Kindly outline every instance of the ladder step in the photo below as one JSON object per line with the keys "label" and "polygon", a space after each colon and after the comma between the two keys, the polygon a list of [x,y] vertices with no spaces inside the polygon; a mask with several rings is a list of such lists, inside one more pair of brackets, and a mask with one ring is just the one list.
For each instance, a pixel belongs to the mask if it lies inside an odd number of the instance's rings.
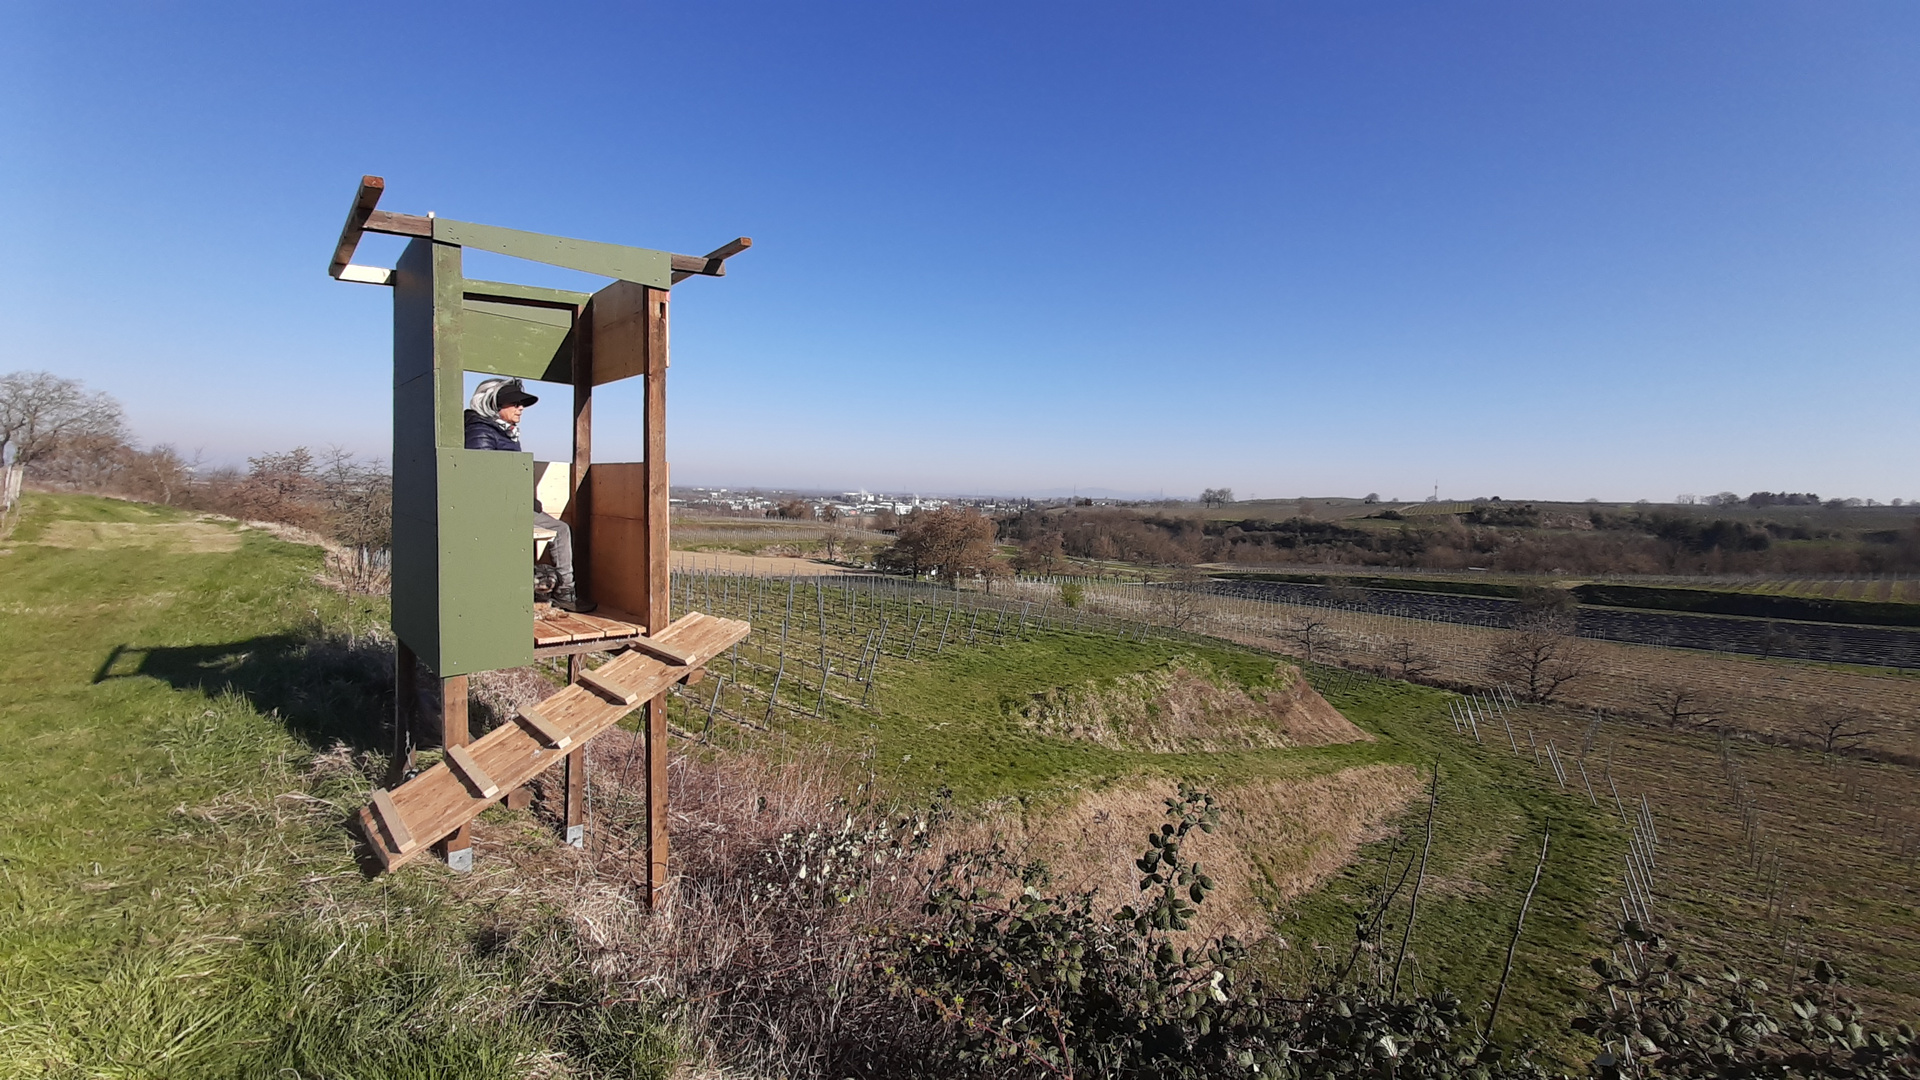
{"label": "ladder step", "polygon": [[404,852],[416,843],[389,792],[383,788],[373,790],[371,802],[376,815],[397,851]]}
{"label": "ladder step", "polygon": [[570,735],[555,722],[530,705],[519,710],[517,719],[543,742],[557,750],[563,750],[571,746],[573,741]]}
{"label": "ladder step", "polygon": [[668,663],[678,666],[691,666],[693,658],[671,646],[667,645],[645,635],[641,635],[621,643],[631,648]]}
{"label": "ladder step", "polygon": [[455,745],[446,748],[446,758],[453,770],[462,776],[466,782],[481,798],[490,799],[500,795],[500,788],[479,765],[465,747]]}
{"label": "ladder step", "polygon": [[624,705],[634,705],[639,699],[638,692],[592,670],[583,667],[579,673],[577,681]]}

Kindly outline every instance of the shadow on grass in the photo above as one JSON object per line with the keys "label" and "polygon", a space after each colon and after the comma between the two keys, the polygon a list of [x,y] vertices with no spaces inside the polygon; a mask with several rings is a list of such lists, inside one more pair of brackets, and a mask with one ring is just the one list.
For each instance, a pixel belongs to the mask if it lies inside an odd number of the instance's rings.
{"label": "shadow on grass", "polygon": [[228,690],[244,696],[260,714],[279,719],[290,732],[317,752],[342,742],[356,751],[389,749],[392,708],[392,644],[373,638],[326,634],[284,633],[217,644],[145,647],[129,644],[115,645],[97,670],[93,683],[140,677],[156,678],[178,689],[194,689],[212,697]]}

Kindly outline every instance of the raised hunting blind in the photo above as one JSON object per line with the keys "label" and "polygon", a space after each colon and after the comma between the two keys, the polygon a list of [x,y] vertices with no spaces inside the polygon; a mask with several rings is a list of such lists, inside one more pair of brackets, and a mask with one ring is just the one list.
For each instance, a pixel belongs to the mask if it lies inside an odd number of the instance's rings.
{"label": "raised hunting blind", "polygon": [[[394,295],[392,623],[396,641],[393,772],[359,816],[367,841],[386,870],[432,847],[457,871],[471,868],[470,820],[495,801],[521,802],[527,782],[559,766],[567,842],[584,844],[585,745],[637,707],[645,709],[650,884],[655,893],[667,880],[665,694],[674,683],[700,681],[706,662],[748,635],[747,623],[691,613],[669,623],[668,472],[665,431],[670,286],[692,276],[723,276],[727,259],[751,246],[744,237],[697,257],[380,210],[383,179],[363,176],[328,269],[334,279],[390,286]],[[466,372],[572,385],[573,440],[571,462],[541,464],[527,453],[464,449]],[[565,655],[570,685],[469,744],[467,676]],[[536,484],[543,507],[572,529],[577,587],[602,605],[592,616],[549,609],[534,602]],[[630,377],[644,380],[643,461],[592,461],[593,388]],[[462,259],[468,247],[615,279],[592,294],[465,278]],[[351,261],[363,233],[410,237],[394,269],[355,265]],[[416,771],[416,743],[441,747],[441,761]],[[588,654],[613,654],[599,669],[585,666]],[[427,677],[440,679],[439,695],[421,694]]]}

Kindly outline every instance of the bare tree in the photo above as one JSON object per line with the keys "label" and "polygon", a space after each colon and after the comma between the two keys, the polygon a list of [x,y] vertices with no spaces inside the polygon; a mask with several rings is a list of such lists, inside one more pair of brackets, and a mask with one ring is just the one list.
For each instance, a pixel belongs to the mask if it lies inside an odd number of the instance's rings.
{"label": "bare tree", "polygon": [[1198,619],[1203,610],[1204,575],[1191,568],[1181,568],[1173,573],[1169,580],[1150,587],[1148,602],[1150,617],[1155,621],[1176,629],[1184,629]]}
{"label": "bare tree", "polygon": [[1876,725],[1876,718],[1821,704],[1809,711],[1804,731],[1819,744],[1823,752],[1829,755],[1853,748],[1866,739],[1878,734],[1880,729]]}
{"label": "bare tree", "polygon": [[106,393],[88,393],[80,382],[45,373],[23,371],[0,376],[0,464],[13,464],[27,467],[55,453],[63,443],[83,439],[117,448],[126,444],[121,405]]}
{"label": "bare tree", "polygon": [[1642,700],[1674,728],[1713,728],[1723,713],[1711,705],[1700,691],[1686,684],[1671,683],[1647,687],[1642,693]]}
{"label": "bare tree", "polygon": [[1314,615],[1297,616],[1287,628],[1286,633],[1299,643],[1307,663],[1311,664],[1315,662],[1316,650],[1329,646],[1333,640],[1333,632],[1330,624]]}
{"label": "bare tree", "polygon": [[1204,489],[1200,496],[1200,500],[1206,507],[1211,508],[1233,503],[1235,499],[1232,489],[1225,487]]}
{"label": "bare tree", "polygon": [[1526,623],[1503,638],[1494,648],[1489,658],[1489,671],[1498,679],[1514,683],[1526,699],[1537,703],[1548,704],[1571,684],[1593,674],[1594,664],[1591,652],[1573,635],[1548,623]]}
{"label": "bare tree", "polygon": [[1435,666],[1435,659],[1420,647],[1418,642],[1409,638],[1401,638],[1388,644],[1388,656],[1396,671],[1397,678],[1411,680],[1431,674]]}

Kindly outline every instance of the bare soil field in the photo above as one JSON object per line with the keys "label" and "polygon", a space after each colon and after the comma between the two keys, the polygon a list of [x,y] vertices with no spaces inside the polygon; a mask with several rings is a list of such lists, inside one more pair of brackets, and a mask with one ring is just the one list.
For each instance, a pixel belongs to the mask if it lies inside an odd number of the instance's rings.
{"label": "bare soil field", "polygon": [[[1775,741],[1808,743],[1825,715],[1838,708],[1862,719],[1865,730],[1856,747],[1882,756],[1920,762],[1920,673],[1582,639],[1578,645],[1589,659],[1592,673],[1566,686],[1561,701],[1570,707],[1650,717],[1650,694],[1684,688],[1697,696],[1722,727]],[[1499,681],[1489,669],[1490,657],[1510,631],[1304,605],[1275,603],[1239,597],[1197,596],[1184,628],[1302,656],[1301,627],[1318,624],[1313,660],[1397,675],[1409,653],[1428,678],[1450,685],[1487,687]],[[1104,613],[1151,618],[1166,601],[1137,586],[1089,587],[1088,607]],[[1026,585],[1035,596],[1057,592],[1049,586]]]}
{"label": "bare soil field", "polygon": [[818,577],[868,573],[872,572],[805,557],[757,556],[721,551],[672,551],[671,556],[672,569],[676,571],[710,571],[720,573],[782,578],[791,576]]}

